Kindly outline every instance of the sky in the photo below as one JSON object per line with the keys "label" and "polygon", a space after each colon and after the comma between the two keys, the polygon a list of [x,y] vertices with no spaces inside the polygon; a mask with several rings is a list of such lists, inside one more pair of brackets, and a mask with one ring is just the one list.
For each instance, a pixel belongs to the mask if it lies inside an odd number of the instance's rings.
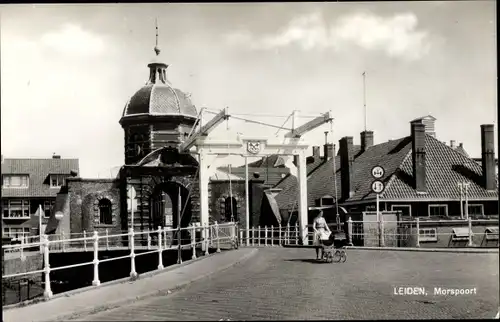
{"label": "sky", "polygon": [[[496,15],[496,1],[420,1],[414,2],[316,3],[150,4],[0,5],[1,113],[1,152],[4,157],[50,158],[54,152],[65,158],[79,158],[81,176],[100,177],[124,163],[124,132],[118,122],[128,99],[146,82],[149,74],[147,65],[154,57],[155,19],[158,19],[161,59],[168,64],[167,77],[173,86],[187,92],[196,106],[219,110],[228,106],[230,114],[255,114],[246,118],[291,128],[291,121],[285,117],[295,110],[300,110],[300,122],[310,121],[307,116],[333,111],[335,119],[332,125],[325,125],[305,135],[304,139],[312,145],[324,145],[324,131],[329,131],[329,140],[337,144],[341,137],[352,136],[357,145],[365,122],[363,99],[364,87],[367,110],[367,129],[374,131],[375,144],[410,135],[411,119],[430,114],[436,118],[436,136],[441,141],[462,143],[471,157],[480,157],[480,124],[494,124],[497,139]],[[211,136],[232,138],[239,132],[246,136],[256,135],[274,137],[285,133],[274,128],[233,120],[219,126]],[[227,161],[242,164],[242,157]],[[363,87],[363,71],[367,75]]]}

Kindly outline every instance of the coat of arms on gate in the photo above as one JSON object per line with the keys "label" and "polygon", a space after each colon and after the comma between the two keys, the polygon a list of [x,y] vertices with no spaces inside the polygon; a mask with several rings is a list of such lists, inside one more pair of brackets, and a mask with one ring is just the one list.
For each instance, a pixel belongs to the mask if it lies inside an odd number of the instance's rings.
{"label": "coat of arms on gate", "polygon": [[261,145],[260,142],[256,141],[252,142],[247,142],[247,151],[250,153],[255,154],[259,153],[261,149]]}

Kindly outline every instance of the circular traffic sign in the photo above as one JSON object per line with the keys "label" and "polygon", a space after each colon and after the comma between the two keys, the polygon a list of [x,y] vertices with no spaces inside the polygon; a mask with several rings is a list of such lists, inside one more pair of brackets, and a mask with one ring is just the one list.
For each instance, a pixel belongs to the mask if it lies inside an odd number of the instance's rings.
{"label": "circular traffic sign", "polygon": [[379,194],[383,191],[385,187],[383,182],[379,180],[376,180],[372,182],[371,187],[372,191],[375,193]]}
{"label": "circular traffic sign", "polygon": [[376,166],[372,168],[371,172],[372,176],[376,179],[379,179],[383,177],[385,173],[385,170],[380,166]]}

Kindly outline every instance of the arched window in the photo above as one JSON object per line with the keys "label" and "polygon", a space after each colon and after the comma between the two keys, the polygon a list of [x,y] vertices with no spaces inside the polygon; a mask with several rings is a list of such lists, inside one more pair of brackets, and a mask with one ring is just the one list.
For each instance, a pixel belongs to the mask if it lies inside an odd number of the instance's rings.
{"label": "arched window", "polygon": [[106,199],[101,199],[99,202],[99,208],[100,224],[112,225],[112,206],[110,200]]}
{"label": "arched window", "polygon": [[225,217],[227,222],[234,221],[238,221],[238,213],[237,209],[238,207],[237,200],[233,197],[227,197],[225,200]]}

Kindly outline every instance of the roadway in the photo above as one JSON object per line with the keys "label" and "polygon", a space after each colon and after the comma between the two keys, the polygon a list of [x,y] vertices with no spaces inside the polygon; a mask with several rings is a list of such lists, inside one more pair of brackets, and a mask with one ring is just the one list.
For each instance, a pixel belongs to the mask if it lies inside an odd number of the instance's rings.
{"label": "roadway", "polygon": [[[452,319],[492,318],[497,314],[499,305],[498,253],[478,254],[358,250],[348,250],[348,260],[344,263],[322,264],[314,260],[314,249],[292,248],[262,248],[257,254],[246,261],[170,294],[138,301],[130,305],[81,317],[80,321],[167,320],[213,320],[228,319],[232,320],[323,319]],[[476,289],[476,294],[453,296],[433,295],[434,287]],[[405,286],[425,287],[427,295],[394,295],[394,288]]]}

